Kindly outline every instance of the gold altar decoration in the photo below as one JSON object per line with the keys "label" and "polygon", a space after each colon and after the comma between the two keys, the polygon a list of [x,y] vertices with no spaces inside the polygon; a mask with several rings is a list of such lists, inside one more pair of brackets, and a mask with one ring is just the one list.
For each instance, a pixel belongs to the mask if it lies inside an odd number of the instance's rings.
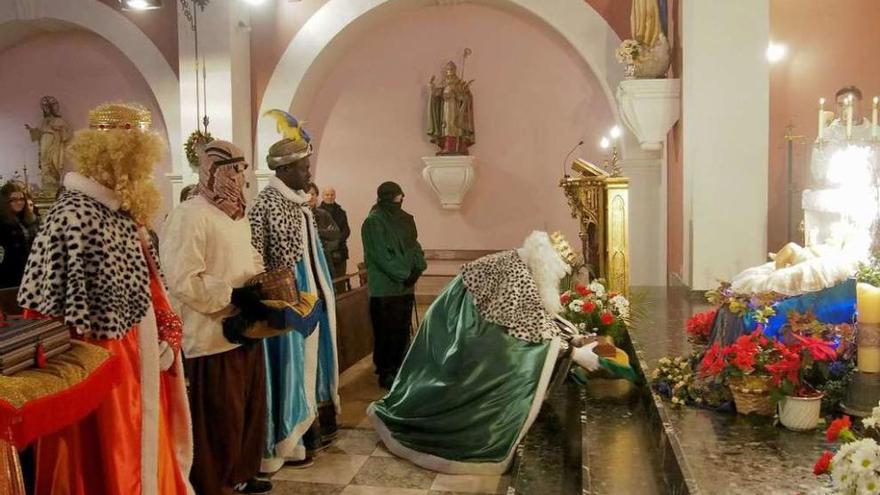
{"label": "gold altar decoration", "polygon": [[559,183],[566,196],[573,216],[580,221],[580,237],[584,262],[588,269],[590,278],[601,278],[606,280],[609,290],[628,295],[629,287],[628,188],[630,179],[609,172],[602,168],[579,158],[572,165],[575,176],[566,175]]}

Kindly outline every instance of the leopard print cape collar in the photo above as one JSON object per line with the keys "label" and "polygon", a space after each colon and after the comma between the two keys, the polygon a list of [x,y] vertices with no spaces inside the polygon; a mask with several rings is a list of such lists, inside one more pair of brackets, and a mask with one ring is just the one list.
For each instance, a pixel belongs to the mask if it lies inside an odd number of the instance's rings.
{"label": "leopard print cape collar", "polygon": [[[270,184],[259,193],[255,202],[248,215],[252,231],[252,244],[263,257],[266,269],[287,268],[295,268],[297,263],[303,259],[306,234],[305,229],[315,222],[307,204],[288,197],[290,193],[296,193],[285,186],[284,189],[276,187],[270,179]],[[313,232],[317,232],[317,228],[312,226]]]}
{"label": "leopard print cape collar", "polygon": [[[94,196],[96,189],[91,186],[80,187],[79,179],[64,182],[68,188],[51,208],[33,244],[18,296],[19,305],[47,316],[62,318],[65,323],[87,337],[99,339],[118,339],[126,335],[133,326],[141,322],[147,313],[150,302],[149,274],[136,223],[130,216],[108,205],[105,198]],[[103,187],[83,177],[83,183]]]}
{"label": "leopard print cape collar", "polygon": [[537,343],[553,337],[558,331],[552,316],[544,308],[534,279],[526,264],[514,249],[482,257],[464,266],[461,273],[462,281],[473,298],[481,316],[490,322],[507,328],[508,334],[518,339]]}

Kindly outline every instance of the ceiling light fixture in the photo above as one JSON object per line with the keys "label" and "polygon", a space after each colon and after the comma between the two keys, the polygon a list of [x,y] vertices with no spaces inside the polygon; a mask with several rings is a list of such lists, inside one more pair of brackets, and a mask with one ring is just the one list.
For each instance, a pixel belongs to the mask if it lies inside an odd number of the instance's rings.
{"label": "ceiling light fixture", "polygon": [[136,11],[151,10],[161,8],[162,4],[162,0],[119,0],[121,5],[121,9],[125,11]]}

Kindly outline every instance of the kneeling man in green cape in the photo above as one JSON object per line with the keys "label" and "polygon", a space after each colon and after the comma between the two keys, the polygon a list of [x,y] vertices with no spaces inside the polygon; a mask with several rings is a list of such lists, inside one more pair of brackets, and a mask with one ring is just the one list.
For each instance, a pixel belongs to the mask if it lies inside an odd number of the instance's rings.
{"label": "kneeling man in green cape", "polygon": [[561,235],[534,231],[520,248],[486,256],[464,266],[461,273],[443,291],[429,309],[389,394],[368,407],[368,415],[383,442],[392,453],[425,468],[451,474],[500,474],[508,469],[517,446],[535,419],[548,388],[557,358],[569,352],[575,362],[591,370],[599,368],[599,361],[591,345],[571,349],[558,314],[562,309],[559,298],[559,283],[571,270],[575,255]]}

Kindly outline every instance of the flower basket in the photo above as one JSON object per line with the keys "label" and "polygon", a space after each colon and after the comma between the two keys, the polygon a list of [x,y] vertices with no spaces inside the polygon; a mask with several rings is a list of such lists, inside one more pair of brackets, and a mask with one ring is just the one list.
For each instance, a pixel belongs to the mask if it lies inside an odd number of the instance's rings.
{"label": "flower basket", "polygon": [[786,396],[778,403],[779,417],[781,424],[792,431],[808,431],[816,428],[820,417],[821,403],[824,394],[817,394],[819,395],[808,397],[800,397]]}
{"label": "flower basket", "polygon": [[738,414],[755,414],[765,416],[773,416],[776,409],[770,395],[770,377],[762,375],[748,375],[740,377],[731,377],[729,387],[733,396]]}

